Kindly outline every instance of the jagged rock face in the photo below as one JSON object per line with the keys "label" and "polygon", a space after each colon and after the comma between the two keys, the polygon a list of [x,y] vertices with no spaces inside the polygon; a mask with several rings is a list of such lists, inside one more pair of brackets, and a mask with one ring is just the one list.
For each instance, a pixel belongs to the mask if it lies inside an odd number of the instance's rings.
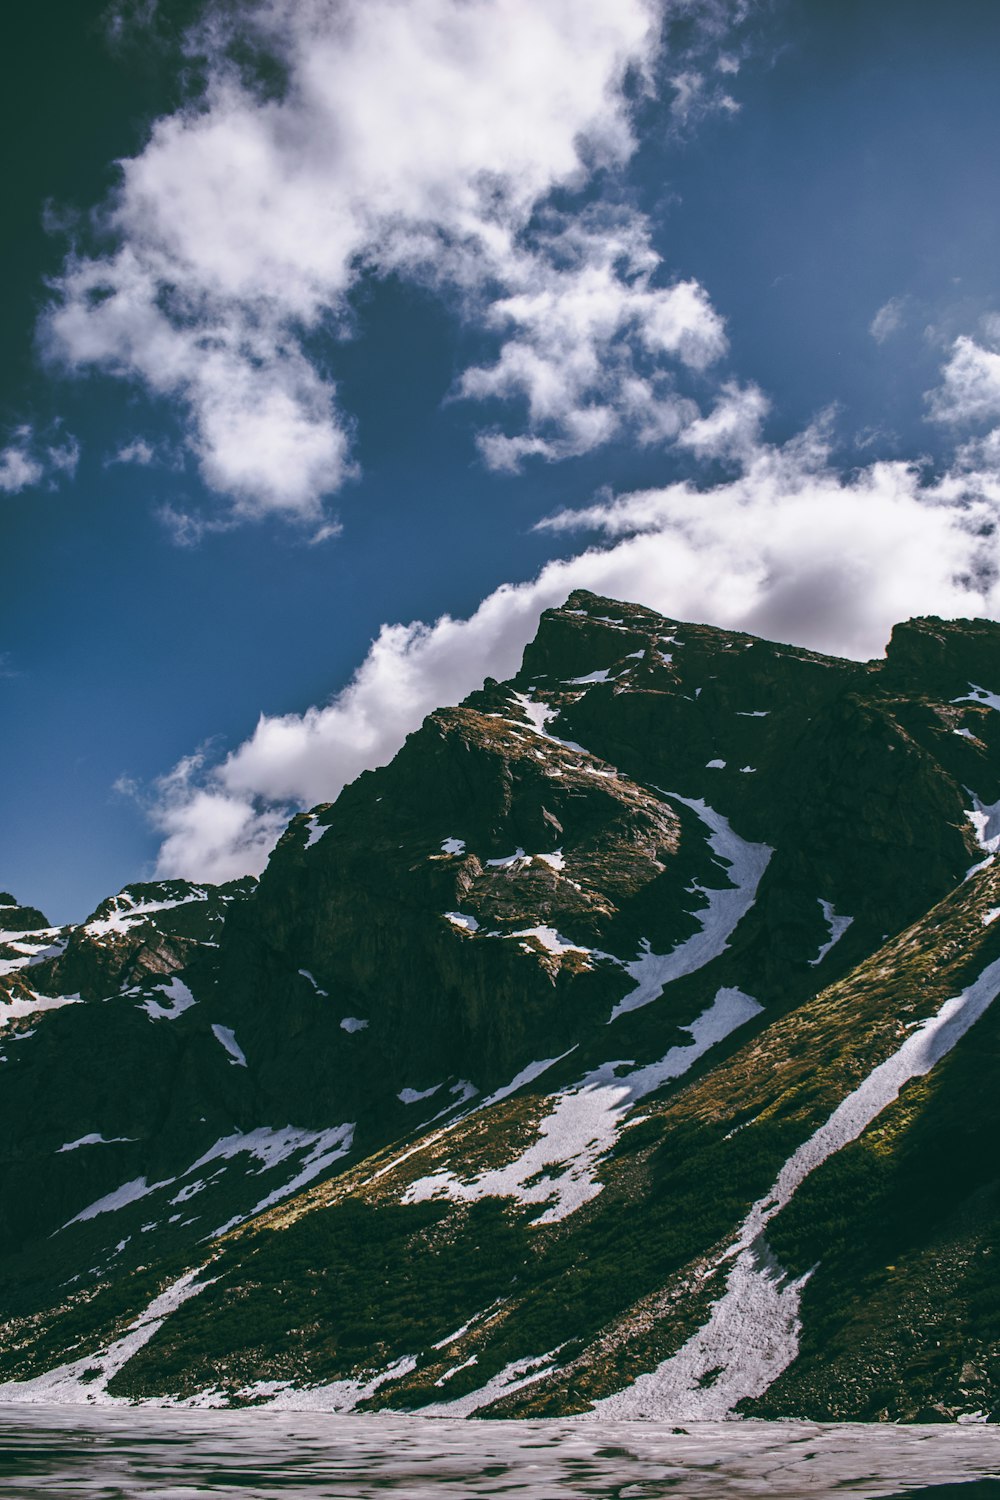
{"label": "jagged rock face", "polygon": [[545,617],[516,677],[430,716],[389,766],[362,775],[336,802],[292,819],[259,885],[129,887],[79,928],[55,933],[37,912],[0,904],[0,1015],[5,1017],[0,1191],[13,1206],[0,1272],[8,1319],[0,1371],[64,1395],[257,1401],[320,1383],[326,1404],[449,1409],[457,1414],[709,1417],[735,1414],[946,1419],[1000,1410],[1000,1309],[989,1273],[1000,1246],[996,1072],[1000,969],[1000,625],[919,619],[896,628],[885,661],[854,664],[579,593]]}

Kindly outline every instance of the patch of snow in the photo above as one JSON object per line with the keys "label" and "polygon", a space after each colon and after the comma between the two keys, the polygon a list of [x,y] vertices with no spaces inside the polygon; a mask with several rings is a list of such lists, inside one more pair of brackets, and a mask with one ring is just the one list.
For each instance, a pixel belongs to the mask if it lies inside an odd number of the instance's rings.
{"label": "patch of snow", "polygon": [[168,981],[153,988],[163,993],[169,1003],[165,1006],[152,999],[145,1000],[141,1007],[154,1020],[173,1020],[197,1003],[190,989],[175,975]]}
{"label": "patch of snow", "polygon": [[124,1184],[119,1188],[99,1199],[81,1211],[63,1225],[63,1230],[77,1223],[88,1221],[102,1214],[116,1211],[151,1194],[161,1188],[172,1184],[177,1179],[171,1178],[149,1184],[146,1177],[142,1176]]}
{"label": "patch of snow", "polygon": [[706,768],[713,769],[722,769],[726,767],[727,763],[724,759],[713,759],[706,763]]}
{"label": "patch of snow", "polygon": [[784,1208],[807,1177],[832,1155],[857,1138],[897,1098],[907,1081],[930,1072],[988,1009],[1000,990],[1000,962],[997,958],[961,994],[946,1001],[935,1015],[922,1021],[900,1047],[839,1104],[825,1122],[788,1158],[768,1192],[753,1204],[734,1241],[712,1269],[734,1260],[723,1295],[713,1305],[707,1323],[676,1353],[629,1388],[595,1403],[591,1416],[616,1419],[702,1420],[730,1416],[740,1399],[761,1395],[798,1354],[800,1293],[810,1273],[792,1282],[772,1254],[764,1233],[768,1221]]}
{"label": "patch of snow", "polygon": [[643,660],[646,654],[645,650],[639,650],[628,654],[627,654],[625,659],[634,659]]}
{"label": "patch of snow", "polygon": [[550,866],[554,871],[562,871],[565,867],[565,860],[561,848],[551,853],[545,853],[534,855],[535,858]]}
{"label": "patch of snow", "polygon": [[293,1389],[283,1382],[262,1382],[246,1387],[242,1393],[252,1398],[255,1394],[268,1394],[279,1386],[283,1387],[271,1399],[260,1404],[268,1410],[309,1411],[340,1413],[351,1413],[361,1403],[369,1398],[385,1383],[405,1377],[416,1368],[417,1360],[412,1356],[404,1356],[377,1373],[371,1372],[367,1378],[345,1379],[305,1389]]}
{"label": "patch of snow", "polygon": [[738,716],[759,718],[768,716],[771,711],[758,711],[736,711]]}
{"label": "patch of snow", "polygon": [[459,912],[446,912],[442,914],[446,920],[456,927],[469,933],[475,933],[479,928],[479,922],[474,916],[463,914]]}
{"label": "patch of snow", "polygon": [[1000,711],[1000,695],[994,693],[975,684],[969,683],[970,693],[950,701],[954,704],[969,702],[978,704]]}
{"label": "patch of snow", "polygon": [[234,1030],[221,1024],[213,1024],[211,1028],[214,1036],[230,1057],[230,1065],[238,1065],[247,1068],[247,1059],[236,1039]]}
{"label": "patch of snow", "polygon": [[352,1146],[355,1127],[353,1122],[317,1132],[312,1132],[288,1126],[280,1130],[263,1127],[248,1133],[223,1138],[187,1170],[185,1176],[213,1160],[230,1159],[245,1150],[262,1162],[261,1173],[274,1167],[293,1155],[305,1152],[297,1173],[262,1199],[247,1213],[235,1215],[207,1238],[216,1238],[242,1222],[296,1193],[334,1162],[347,1154]]}
{"label": "patch of snow", "polygon": [[572,679],[564,680],[565,685],[574,686],[584,686],[599,683],[604,683],[608,681],[611,669],[600,669],[588,674]]}
{"label": "patch of snow", "polygon": [[509,1394],[542,1378],[551,1371],[558,1354],[558,1349],[542,1355],[513,1361],[484,1384],[480,1389],[450,1401],[432,1404],[418,1409],[420,1415],[429,1416],[465,1417],[505,1395]]}
{"label": "patch of snow", "polygon": [[466,1183],[446,1169],[412,1182],[403,1197],[403,1203],[414,1203],[443,1195],[455,1201],[471,1201],[485,1197],[511,1197],[524,1205],[548,1205],[533,1224],[548,1224],[560,1221],[603,1191],[596,1177],[596,1166],[618,1140],[626,1113],[640,1100],[686,1072],[707,1051],[761,1011],[759,1003],[736,988],[721,988],[709,1008],[686,1027],[692,1041],[670,1049],[663,1058],[620,1075],[621,1062],[608,1062],[589,1072],[573,1087],[554,1096],[554,1105],[540,1122],[538,1139],[505,1167],[489,1170]]}
{"label": "patch of snow", "polygon": [[668,984],[703,967],[729,947],[729,940],[739,923],[754,904],[758,886],[773,852],[769,845],[745,841],[735,834],[726,818],[698,799],[689,799],[674,793],[663,793],[694,811],[709,831],[708,843],[714,854],[729,866],[730,887],[724,889],[696,887],[707,899],[707,905],[695,914],[702,928],[665,955],[654,954],[647,941],[637,958],[623,966],[636,981],[636,987],[614,1006],[609,1022],[658,998]]}
{"label": "patch of snow", "polygon": [[403,1088],[396,1096],[405,1106],[416,1103],[431,1097],[440,1090],[443,1085],[439,1083],[423,1091],[407,1087]]}
{"label": "patch of snow", "polygon": [[971,740],[976,740],[977,737],[969,730],[963,727],[951,731],[956,735]]}
{"label": "patch of snow", "polygon": [[303,848],[307,850],[317,843],[329,830],[330,824],[320,824],[318,816],[310,813],[306,823],[307,837]]}
{"label": "patch of snow", "polygon": [[29,998],[0,999],[0,1031],[11,1021],[40,1012],[59,1009],[69,1005],[82,1003],[81,994],[54,997],[39,994],[29,990]]}
{"label": "patch of snow", "polygon": [[156,913],[205,900],[207,895],[204,889],[198,888],[191,895],[175,900],[141,902],[136,900],[126,891],[110,899],[117,903],[108,917],[95,919],[85,924],[82,930],[92,937],[100,937],[113,934],[120,936],[126,934],[130,928]]}
{"label": "patch of snow", "polygon": [[545,725],[558,716],[559,710],[548,705],[535,703],[530,693],[512,693],[512,698],[519,704],[529,721],[535,733],[550,742],[577,753],[589,754],[584,748],[575,742],[565,741],[549,733]]}
{"label": "patch of snow", "polygon": [[982,922],[984,926],[990,925],[1000,917],[1000,907],[996,907],[983,914],[982,918]]}
{"label": "patch of snow", "polygon": [[350,1016],[341,1019],[340,1028],[349,1034],[354,1034],[366,1029],[369,1025],[369,1020]]}
{"label": "patch of snow", "polygon": [[123,1137],[104,1138],[100,1133],[89,1133],[69,1143],[62,1145],[55,1154],[59,1154],[90,1145],[121,1143],[126,1142],[132,1142],[137,1138]]}
{"label": "patch of snow", "polygon": [[816,957],[809,961],[810,966],[816,966],[820,964],[827,954],[851,926],[854,920],[853,916],[837,916],[833,904],[818,897],[829,932],[828,941],[822,945]]}
{"label": "patch of snow", "polygon": [[464,1361],[451,1367],[438,1379],[434,1383],[436,1387],[441,1387],[457,1373],[478,1363],[478,1356],[473,1354]]}
{"label": "patch of snow", "polygon": [[740,767],[740,772],[743,774],[751,774],[755,773],[756,768],[748,765]]}
{"label": "patch of snow", "polygon": [[977,842],[984,853],[991,855],[1000,852],[1000,800],[991,805],[984,804],[973,793],[973,808],[966,811],[966,816],[973,826]]}
{"label": "patch of snow", "polygon": [[96,1353],[91,1353],[27,1381],[0,1384],[0,1402],[22,1404],[80,1404],[131,1405],[131,1397],[112,1397],[106,1390],[110,1381],[153,1336],[172,1313],[185,1302],[204,1290],[212,1281],[198,1283],[196,1279],[205,1268],[199,1267],[182,1276],[152,1301],[122,1337]]}
{"label": "patch of snow", "polygon": [[460,1080],[450,1087],[449,1092],[453,1097],[453,1102],[433,1117],[436,1121],[480,1094],[478,1087],[468,1080]]}
{"label": "patch of snow", "polygon": [[312,986],[316,994],[323,997],[328,997],[328,992],[320,988],[315,978],[311,972],[304,969],[300,969],[296,972],[302,977],[306,978]]}
{"label": "patch of snow", "polygon": [[575,944],[564,938],[552,927],[539,926],[523,929],[503,935],[507,938],[534,938],[541,946],[554,955],[561,955],[567,952],[574,952],[589,955],[595,951],[578,944]]}
{"label": "patch of snow", "polygon": [[441,844],[441,851],[446,854],[458,856],[465,853],[466,845],[464,840],[452,837],[448,837],[443,840]]}
{"label": "patch of snow", "polygon": [[487,866],[495,868],[508,868],[530,863],[531,856],[526,855],[523,848],[518,847],[515,853],[509,856],[493,859],[486,861]]}

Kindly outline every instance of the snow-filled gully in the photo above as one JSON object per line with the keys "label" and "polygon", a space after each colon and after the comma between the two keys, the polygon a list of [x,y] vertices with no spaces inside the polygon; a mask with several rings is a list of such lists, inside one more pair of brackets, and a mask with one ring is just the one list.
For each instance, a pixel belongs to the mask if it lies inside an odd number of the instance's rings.
{"label": "snow-filled gully", "polygon": [[834,1153],[859,1137],[884,1109],[893,1103],[908,1080],[928,1074],[987,1010],[1000,991],[1000,958],[988,965],[968,989],[948,1000],[842,1101],[824,1123],[788,1158],[768,1192],[753,1204],[733,1243],[706,1274],[717,1272],[732,1260],[724,1293],[713,1305],[707,1323],[675,1354],[626,1389],[596,1402],[589,1416],[619,1419],[706,1420],[730,1417],[740,1399],[760,1396],[798,1355],[800,1294],[808,1275],[792,1280],[773,1257],[764,1232],[768,1222],[785,1207],[808,1176]]}

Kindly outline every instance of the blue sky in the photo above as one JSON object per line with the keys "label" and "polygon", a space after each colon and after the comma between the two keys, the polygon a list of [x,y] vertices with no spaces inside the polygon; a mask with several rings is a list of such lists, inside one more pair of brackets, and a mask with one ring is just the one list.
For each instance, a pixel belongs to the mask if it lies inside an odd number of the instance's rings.
{"label": "blue sky", "polygon": [[284,819],[390,755],[428,709],[512,668],[542,609],[578,585],[630,596],[656,608],[860,656],[879,653],[893,621],[912,613],[1000,614],[994,527],[1000,488],[1000,197],[995,147],[1000,13],[992,3],[589,0],[249,0],[236,4],[63,2],[6,21],[16,84],[6,97],[0,487],[5,585],[0,611],[4,767],[1,884],[68,921],[129,880],[160,874],[209,879],[260,869]]}

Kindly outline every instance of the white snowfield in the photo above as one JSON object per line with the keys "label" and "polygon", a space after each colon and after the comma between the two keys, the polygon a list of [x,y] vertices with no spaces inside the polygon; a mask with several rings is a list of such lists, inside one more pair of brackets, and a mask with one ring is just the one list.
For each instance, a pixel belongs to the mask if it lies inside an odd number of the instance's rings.
{"label": "white snowfield", "polygon": [[[617,1141],[626,1115],[636,1102],[684,1073],[714,1045],[761,1011],[760,1004],[735,988],[720,989],[710,1007],[685,1029],[690,1033],[691,1043],[671,1048],[661,1060],[619,1074],[629,1063],[611,1061],[588,1073],[569,1090],[552,1096],[553,1105],[539,1124],[539,1138],[508,1165],[481,1174],[467,1183],[445,1169],[413,1182],[402,1197],[405,1204],[443,1196],[459,1202],[488,1197],[511,1197],[526,1205],[547,1205],[534,1225],[559,1222],[602,1191],[603,1184],[596,1177],[597,1165]],[[506,1092],[528,1081],[526,1069]],[[504,1091],[483,1103],[493,1103]]]}
{"label": "white snowfield", "polygon": [[985,804],[973,793],[973,807],[965,813],[973,826],[977,842],[984,853],[992,856],[1000,852],[1000,800],[992,804]]}
{"label": "white snowfield", "polygon": [[587,686],[608,681],[610,676],[611,668],[597,670],[577,678],[564,680],[566,686]]}
{"label": "white snowfield", "polygon": [[[437,1402],[419,1409],[421,1415],[436,1417],[466,1417],[504,1395],[508,1395],[541,1379],[555,1367],[559,1348],[544,1354],[512,1362],[494,1376],[479,1389],[447,1402]],[[457,1373],[458,1366],[451,1373]]]}
{"label": "white snowfield", "polygon": [[979,704],[1000,712],[1000,695],[975,684],[969,683],[970,693],[950,701],[955,704],[969,702]]}
{"label": "white snowfield", "polygon": [[307,835],[304,848],[308,849],[315,845],[329,830],[329,825],[320,824],[317,815],[311,813],[306,822]]}
{"label": "white snowfield", "polygon": [[368,1028],[369,1024],[368,1019],[350,1016],[342,1018],[339,1028],[350,1034],[355,1034]]}
{"label": "white snowfield", "polygon": [[62,954],[68,943],[68,938],[58,936],[62,929],[50,928],[27,932],[0,932],[0,944],[19,956],[11,959],[0,959],[0,976],[8,975],[39,964]]}
{"label": "white snowfield", "polygon": [[397,1093],[397,1097],[405,1106],[420,1102],[433,1096],[444,1086],[442,1082],[423,1090],[419,1090],[409,1087],[405,1087]]}
{"label": "white snowfield", "polygon": [[[236,1216],[205,1238],[213,1238],[296,1192],[351,1149],[355,1125],[348,1123],[327,1130],[310,1131],[289,1125],[283,1128],[261,1127],[249,1132],[237,1132],[219,1139],[201,1156],[177,1176],[150,1183],[145,1176],[134,1179],[92,1203],[69,1220],[61,1229],[114,1212],[165,1188],[182,1184],[172,1203],[185,1202],[212,1184],[221,1174],[222,1168],[202,1177],[194,1175],[215,1162],[225,1163],[241,1155],[249,1155],[260,1163],[258,1173],[268,1171],[294,1156],[301,1156],[298,1170],[250,1209]],[[95,1142],[86,1137],[66,1149]]]}
{"label": "white snowfield", "polygon": [[820,948],[816,957],[809,961],[811,966],[818,966],[830,951],[851,926],[854,920],[853,916],[847,916],[837,915],[833,904],[822,898],[818,898],[822,909],[823,915],[828,927],[828,939]]}
{"label": "white snowfield", "polygon": [[170,980],[154,987],[166,997],[168,1004],[164,1005],[152,999],[145,1000],[141,1007],[154,1020],[173,1020],[197,1003],[192,991],[175,975]]}
{"label": "white snowfield", "polygon": [[623,966],[636,981],[636,987],[614,1006],[610,1020],[645,1005],[658,998],[669,983],[702,968],[727,949],[733,932],[754,904],[759,884],[773,852],[769,845],[747,842],[735,834],[726,818],[698,799],[687,798],[675,793],[662,793],[694,811],[709,831],[708,842],[714,854],[729,866],[730,887],[721,889],[696,886],[696,890],[707,898],[707,905],[695,914],[702,928],[665,955],[654,954],[647,943],[636,959]]}
{"label": "white snowfield", "polygon": [[135,899],[126,891],[110,899],[116,904],[109,916],[93,920],[84,925],[83,931],[93,937],[112,935],[124,935],[131,928],[155,913],[206,900],[208,895],[204,889],[198,888],[189,895],[176,900],[142,902]]}
{"label": "white snowfield", "polygon": [[897,1097],[907,1081],[929,1073],[987,1010],[1000,991],[999,958],[985,968],[974,983],[916,1028],[890,1057],[875,1068],[783,1166],[770,1190],[751,1207],[735,1241],[708,1274],[733,1261],[724,1293],[713,1306],[707,1323],[675,1354],[625,1390],[595,1403],[592,1418],[707,1420],[730,1417],[740,1399],[760,1396],[798,1354],[800,1293],[809,1274],[793,1281],[773,1257],[764,1234],[767,1223],[787,1204],[807,1177],[832,1155],[857,1138]]}
{"label": "white snowfield", "polygon": [[197,1282],[202,1266],[182,1276],[151,1302],[123,1336],[103,1349],[86,1355],[25,1382],[0,1383],[0,1403],[131,1405],[130,1398],[115,1398],[106,1391],[110,1380],[157,1331],[169,1315],[183,1303],[203,1291],[211,1282]]}
{"label": "white snowfield", "polygon": [[80,994],[65,996],[46,996],[30,990],[27,999],[20,995],[17,999],[0,999],[0,1032],[12,1021],[33,1015],[39,1012],[59,1009],[65,1006],[82,1003],[82,998]]}

